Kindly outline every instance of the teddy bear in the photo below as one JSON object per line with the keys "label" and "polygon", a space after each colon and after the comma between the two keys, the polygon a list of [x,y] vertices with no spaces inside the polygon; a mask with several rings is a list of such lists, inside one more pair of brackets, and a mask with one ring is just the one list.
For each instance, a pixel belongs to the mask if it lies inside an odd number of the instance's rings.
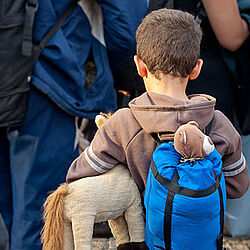
{"label": "teddy bear", "polygon": [[[64,183],[55,191],[48,196],[44,204],[44,226],[41,233],[41,240],[43,244],[43,250],[91,250],[93,229],[94,223],[98,223],[108,221],[113,235],[116,241],[117,249],[121,250],[138,249],[145,249],[145,229],[144,214],[141,202],[141,197],[137,187],[127,168],[123,164],[119,164],[106,173],[96,176],[83,178],[69,184]],[[110,118],[111,114],[101,114],[96,117],[95,122],[99,128],[106,120]]]}

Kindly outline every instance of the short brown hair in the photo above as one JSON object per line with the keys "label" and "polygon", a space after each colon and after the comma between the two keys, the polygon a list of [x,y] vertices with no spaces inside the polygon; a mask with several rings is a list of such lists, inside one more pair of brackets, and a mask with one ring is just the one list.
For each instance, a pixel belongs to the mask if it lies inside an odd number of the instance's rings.
{"label": "short brown hair", "polygon": [[196,64],[200,54],[200,44],[202,36],[202,32],[200,27],[191,14],[178,10],[160,9],[149,13],[143,20],[136,32],[137,48],[137,55],[142,59],[149,69],[150,73],[154,74],[156,78],[160,79],[160,71],[164,74],[172,74],[173,76],[186,77],[191,73]]}

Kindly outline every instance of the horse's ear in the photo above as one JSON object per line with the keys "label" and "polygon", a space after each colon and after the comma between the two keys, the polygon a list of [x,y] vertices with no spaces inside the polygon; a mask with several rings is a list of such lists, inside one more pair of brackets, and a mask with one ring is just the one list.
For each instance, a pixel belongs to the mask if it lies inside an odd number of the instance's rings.
{"label": "horse's ear", "polygon": [[187,138],[185,130],[181,130],[179,133],[180,137],[180,142],[182,145],[186,145],[187,143]]}
{"label": "horse's ear", "polygon": [[97,115],[95,118],[95,122],[98,128],[99,128],[104,124],[107,119],[105,116],[101,115]]}
{"label": "horse's ear", "polygon": [[112,113],[112,112],[107,113],[103,113],[101,112],[100,114],[95,117],[95,122],[98,128],[100,128],[110,117],[111,119]]}

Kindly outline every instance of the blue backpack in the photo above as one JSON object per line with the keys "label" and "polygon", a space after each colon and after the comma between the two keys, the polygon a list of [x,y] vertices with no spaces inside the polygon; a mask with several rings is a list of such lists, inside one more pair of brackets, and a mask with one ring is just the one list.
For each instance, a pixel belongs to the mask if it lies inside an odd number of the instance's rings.
{"label": "blue backpack", "polygon": [[222,163],[220,154],[215,149],[202,160],[180,163],[181,156],[175,149],[172,142],[167,143],[163,143],[154,151],[147,180],[144,199],[144,203],[146,210],[146,218],[145,241],[149,249],[184,250],[216,250],[223,249],[223,236],[224,216],[226,204],[226,195],[225,180],[222,171]]}

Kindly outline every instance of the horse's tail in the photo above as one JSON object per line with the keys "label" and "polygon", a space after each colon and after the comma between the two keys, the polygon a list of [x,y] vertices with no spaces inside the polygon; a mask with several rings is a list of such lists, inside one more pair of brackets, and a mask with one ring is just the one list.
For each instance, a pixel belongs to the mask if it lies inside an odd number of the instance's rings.
{"label": "horse's tail", "polygon": [[59,250],[63,249],[63,214],[64,202],[64,198],[68,193],[68,184],[66,183],[62,183],[57,189],[57,190],[50,194],[47,198],[44,204],[44,208],[43,219],[45,224],[41,232],[41,240],[43,244],[43,250]]}

